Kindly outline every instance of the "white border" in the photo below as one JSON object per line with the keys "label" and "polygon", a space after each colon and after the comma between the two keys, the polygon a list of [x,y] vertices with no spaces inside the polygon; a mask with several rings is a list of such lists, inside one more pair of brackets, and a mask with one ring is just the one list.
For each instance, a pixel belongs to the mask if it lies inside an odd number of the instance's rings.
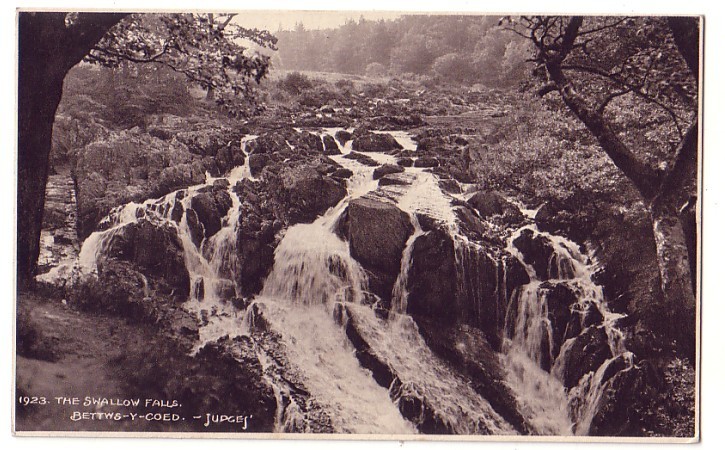
{"label": "white border", "polygon": [[[0,69],[5,95],[3,99],[0,144],[6,163],[0,166],[0,206],[3,212],[0,226],[0,278],[6,308],[1,315],[3,334],[1,382],[0,424],[5,424],[3,444],[21,448],[52,447],[57,448],[96,448],[99,444],[111,448],[172,446],[180,449],[212,444],[216,447],[288,448],[336,448],[344,442],[338,440],[292,441],[214,440],[151,439],[89,438],[10,438],[11,379],[13,304],[12,275],[14,260],[14,191],[16,117],[15,102],[15,7],[32,8],[113,9],[198,9],[202,4],[205,8],[219,10],[262,9],[463,11],[494,13],[501,10],[507,13],[536,11],[550,13],[573,11],[590,14],[705,14],[705,55],[704,140],[703,253],[702,294],[701,437],[703,446],[721,444],[723,436],[720,407],[725,404],[725,362],[722,358],[725,345],[725,307],[716,282],[720,277],[719,264],[724,254],[721,204],[725,199],[721,171],[725,166],[725,142],[719,129],[723,122],[722,105],[725,99],[721,80],[725,71],[722,59],[725,42],[725,22],[721,7],[713,0],[647,1],[639,0],[585,3],[581,2],[516,0],[478,2],[463,0],[432,1],[428,0],[406,1],[355,0],[346,2],[323,0],[269,0],[262,2],[208,0],[202,3],[189,0],[161,1],[74,1],[70,2],[26,1],[11,5],[3,3],[0,27],[2,34],[0,45],[3,63]],[[428,448],[445,445],[447,449],[452,442],[421,442],[346,441],[345,446],[353,448],[369,447],[390,448],[402,446]],[[462,448],[483,445],[496,448],[559,448],[559,443],[459,443],[453,444]],[[636,448],[637,444],[625,443],[616,448]]]}

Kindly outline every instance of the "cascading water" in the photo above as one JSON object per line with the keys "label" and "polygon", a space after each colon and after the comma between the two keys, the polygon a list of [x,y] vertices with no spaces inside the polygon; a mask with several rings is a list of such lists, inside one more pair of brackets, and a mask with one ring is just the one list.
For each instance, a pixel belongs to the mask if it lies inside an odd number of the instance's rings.
{"label": "cascading water", "polygon": [[[509,304],[504,332],[503,361],[508,370],[508,380],[518,394],[524,412],[540,434],[587,434],[604,388],[602,378],[608,365],[622,354],[631,366],[631,354],[626,352],[621,332],[614,327],[614,322],[622,316],[608,311],[604,302],[602,288],[592,281],[593,267],[574,243],[562,237],[541,232],[533,226],[526,226],[513,235],[509,241],[508,251],[520,260],[532,281],[528,284],[520,287],[513,292]],[[582,308],[594,306],[603,317],[602,326],[606,332],[612,357],[603,363],[597,370],[583,376],[578,385],[567,392],[563,384],[565,364],[575,343],[576,336],[569,338],[557,348],[549,303],[550,287],[560,282],[576,294],[576,304]],[[513,242],[525,230],[548,240],[552,245],[553,250],[546,268],[547,285],[543,283],[532,264],[526,264],[526,259]]]}
{"label": "cascading water", "polygon": [[[456,213],[451,205],[452,197],[441,190],[437,176],[420,168],[407,168],[403,175],[410,184],[385,186],[387,199],[409,214],[414,229],[403,248],[400,269],[392,290],[390,319],[380,319],[367,304],[371,298],[366,272],[350,254],[349,244],[335,233],[338,222],[350,201],[374,191],[379,185],[372,175],[374,168],[343,157],[351,151],[351,140],[340,146],[342,154],[330,158],[354,173],[347,183],[347,197],[310,224],[296,224],[285,231],[276,248],[274,265],[254,303],[271,329],[280,336],[290,363],[299,369],[311,396],[329,413],[337,432],[407,434],[416,432],[414,425],[402,417],[398,403],[400,393],[378,385],[368,370],[362,368],[345,333],[333,317],[334,304],[342,304],[355,315],[357,330],[378,357],[388,365],[407,389],[414,389],[454,432],[508,434],[515,431],[470,385],[427,347],[412,318],[407,315],[409,274],[415,241],[425,234],[416,216],[421,213],[443,225],[453,240],[460,284],[477,302],[484,298],[477,274],[463,272],[470,258],[483,258],[482,247],[460,232]],[[514,292],[508,304],[517,306],[506,313],[502,361],[507,370],[507,381],[517,395],[521,411],[536,433],[561,435],[587,432],[602,394],[606,366],[619,356],[626,355],[621,334],[612,325],[617,316],[605,311],[601,289],[590,281],[591,267],[574,244],[562,238],[546,234],[556,249],[546,268],[549,281],[565,282],[575,287],[579,303],[594,302],[602,314],[613,357],[567,393],[561,381],[562,362],[572,346],[573,338],[555,348],[546,292],[536,272],[515,246],[509,244],[509,251],[523,263],[532,281]],[[239,314],[228,300],[239,291],[234,282],[240,201],[232,189],[238,180],[252,177],[247,156],[244,166],[234,168],[226,178],[207,178],[206,183],[140,203],[131,203],[115,209],[101,225],[106,229],[92,234],[84,243],[77,261],[83,272],[93,272],[98,258],[123,227],[142,219],[174,227],[182,243],[185,263],[191,279],[191,294],[184,306],[203,321],[198,348],[223,336],[251,335],[254,327],[252,314]],[[196,242],[188,219],[192,198],[202,190],[217,189],[225,185],[232,202],[214,235]],[[304,416],[285,390],[283,380],[271,375],[275,362],[259,347],[257,353],[278,399],[277,431],[304,430]],[[408,150],[415,151],[415,144],[407,133],[390,133]],[[496,277],[495,297],[506,296],[506,268],[504,260],[502,285]],[[367,155],[381,163],[395,163],[395,156],[370,151]],[[245,136],[240,145],[246,156],[245,144],[257,136]],[[327,129],[318,134],[332,134],[339,129]],[[173,215],[179,207],[183,212],[174,221]],[[576,409],[571,407],[573,397],[579,398]],[[496,273],[502,268],[495,262]]]}

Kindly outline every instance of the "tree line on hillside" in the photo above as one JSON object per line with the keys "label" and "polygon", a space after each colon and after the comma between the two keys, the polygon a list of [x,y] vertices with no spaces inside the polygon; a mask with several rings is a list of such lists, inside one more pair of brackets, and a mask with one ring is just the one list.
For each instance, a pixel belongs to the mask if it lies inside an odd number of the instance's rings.
{"label": "tree line on hillside", "polygon": [[497,26],[498,18],[491,16],[469,16],[407,15],[394,20],[369,21],[361,17],[358,21],[350,20],[337,29],[309,30],[299,23],[290,31],[277,31],[275,35],[278,39],[278,65],[287,70],[314,70],[373,76],[409,74],[438,77],[442,80],[463,83],[479,83],[489,86],[508,86],[516,84],[526,76],[526,61],[531,55],[531,44],[526,40]]}

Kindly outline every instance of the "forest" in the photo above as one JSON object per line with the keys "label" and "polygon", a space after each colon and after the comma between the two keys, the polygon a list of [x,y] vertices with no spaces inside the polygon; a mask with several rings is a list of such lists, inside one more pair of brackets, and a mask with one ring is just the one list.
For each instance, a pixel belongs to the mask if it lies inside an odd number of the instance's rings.
{"label": "forest", "polygon": [[499,87],[514,86],[522,81],[526,74],[526,60],[530,55],[530,43],[498,26],[499,17],[490,16],[442,16],[408,15],[392,21],[351,20],[339,28],[328,30],[306,30],[301,22],[292,31],[280,31],[276,33],[279,43],[278,61],[280,68],[289,71],[321,71],[377,77],[389,75],[404,76],[424,76],[438,78],[444,81]]}
{"label": "forest", "polygon": [[[233,14],[21,13],[19,17],[18,210],[15,431],[138,432],[313,433],[408,437],[415,434],[437,435],[682,438],[696,437],[698,272],[699,20],[691,17],[501,16],[404,15],[394,20],[350,20],[335,29],[257,30],[240,27]],[[94,408],[36,399],[100,397]],[[72,420],[106,413],[115,420]]]}

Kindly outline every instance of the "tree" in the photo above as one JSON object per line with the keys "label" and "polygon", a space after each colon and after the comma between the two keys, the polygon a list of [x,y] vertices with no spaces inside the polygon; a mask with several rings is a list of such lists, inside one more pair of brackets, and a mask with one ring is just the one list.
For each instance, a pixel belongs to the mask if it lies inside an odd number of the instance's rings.
{"label": "tree", "polygon": [[684,232],[679,213],[696,199],[698,131],[697,103],[699,71],[699,24],[697,18],[639,18],[617,17],[599,18],[534,16],[507,20],[507,28],[529,40],[535,47],[536,74],[544,83],[539,92],[540,96],[556,91],[564,104],[589,130],[612,161],[633,184],[649,207],[656,246],[663,299],[663,318],[669,321],[670,330],[685,351],[694,356],[695,294],[692,275],[694,249]]}
{"label": "tree", "polygon": [[70,69],[83,60],[115,68],[124,61],[161,65],[180,73],[203,87],[220,91],[216,94],[218,102],[230,104],[226,91],[252,101],[251,80],[260,81],[267,73],[269,57],[246,54],[241,42],[247,40],[262,46],[274,46],[275,38],[265,31],[244,29],[233,22],[230,14],[210,17],[205,14],[151,14],[32,12],[20,12],[18,20],[18,158],[17,239],[18,288],[32,287],[37,263],[54,118],[62,94],[64,78]]}

